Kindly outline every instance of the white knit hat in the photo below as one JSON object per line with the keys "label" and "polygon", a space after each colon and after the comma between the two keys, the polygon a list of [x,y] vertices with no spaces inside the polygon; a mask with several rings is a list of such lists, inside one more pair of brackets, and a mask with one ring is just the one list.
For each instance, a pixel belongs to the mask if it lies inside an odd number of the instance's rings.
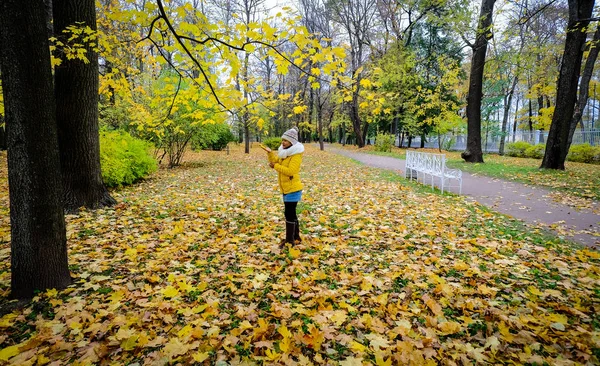
{"label": "white knit hat", "polygon": [[282,135],[282,139],[284,139],[292,143],[292,145],[294,145],[298,143],[298,130],[296,127],[292,127],[294,128],[288,130]]}

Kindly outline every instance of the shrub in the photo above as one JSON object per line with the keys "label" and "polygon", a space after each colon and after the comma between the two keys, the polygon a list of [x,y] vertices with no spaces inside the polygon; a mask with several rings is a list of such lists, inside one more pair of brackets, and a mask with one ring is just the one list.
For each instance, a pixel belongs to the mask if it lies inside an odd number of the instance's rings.
{"label": "shrub", "polygon": [[102,131],[100,134],[100,155],[102,175],[105,184],[109,187],[121,186],[131,184],[157,170],[157,162],[149,152],[151,146],[148,142],[135,138],[123,131]]}
{"label": "shrub", "polygon": [[192,143],[192,149],[201,149],[205,150],[209,149],[214,150],[222,150],[226,147],[228,143],[234,141],[235,139],[234,135],[232,134],[228,125],[224,123],[208,123],[199,127],[198,131],[193,138]]}
{"label": "shrub", "polygon": [[525,157],[525,151],[532,146],[530,143],[523,141],[518,141],[516,142],[507,144],[506,149],[506,153],[508,156],[517,157]]}
{"label": "shrub", "polygon": [[567,160],[575,162],[587,163],[600,164],[600,147],[596,147],[592,146],[588,143],[584,144],[572,145],[567,156]]}
{"label": "shrub", "polygon": [[273,138],[268,138],[263,141],[262,144],[268,147],[273,150],[277,150],[281,144],[282,139],[279,137],[271,137]]}
{"label": "shrub", "polygon": [[536,159],[540,159],[543,158],[545,151],[545,145],[543,144],[536,144],[538,145],[534,145],[527,148],[524,153],[524,157]]}
{"label": "shrub", "polygon": [[376,141],[374,146],[374,150],[376,151],[385,152],[391,152],[391,148],[394,144],[395,136],[391,134],[379,133],[378,133],[376,137]]}

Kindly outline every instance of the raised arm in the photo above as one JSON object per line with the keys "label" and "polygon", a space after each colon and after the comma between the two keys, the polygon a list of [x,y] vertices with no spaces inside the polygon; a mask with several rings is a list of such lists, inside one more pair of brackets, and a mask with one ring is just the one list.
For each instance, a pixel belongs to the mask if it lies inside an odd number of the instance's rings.
{"label": "raised arm", "polygon": [[279,159],[276,151],[272,151],[267,154],[267,155],[269,162],[274,163],[278,163],[279,161]]}

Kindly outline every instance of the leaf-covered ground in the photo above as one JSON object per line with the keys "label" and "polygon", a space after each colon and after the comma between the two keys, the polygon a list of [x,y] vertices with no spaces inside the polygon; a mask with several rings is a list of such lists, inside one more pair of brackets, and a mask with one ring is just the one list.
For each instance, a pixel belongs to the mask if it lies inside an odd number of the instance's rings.
{"label": "leaf-covered ground", "polygon": [[[392,174],[358,165],[347,159],[309,148],[303,163],[304,197],[299,207],[304,240],[301,246],[279,250],[277,246],[283,227],[282,201],[276,189],[276,174],[267,166],[264,155],[256,149],[248,156],[237,150],[231,154],[208,152],[193,155],[194,162],[175,170],[161,170],[146,182],[113,193],[120,203],[114,208],[68,216],[70,266],[76,284],[61,292],[51,290],[38,295],[27,307],[0,317],[0,362],[15,364],[218,364],[309,364],[354,365],[503,363],[508,364],[597,364],[600,360],[600,253],[561,243],[455,196],[435,195]],[[7,218],[0,216],[0,293],[5,303],[10,281]],[[0,165],[0,192],[6,193],[5,154]],[[0,195],[5,213],[6,198]]]}

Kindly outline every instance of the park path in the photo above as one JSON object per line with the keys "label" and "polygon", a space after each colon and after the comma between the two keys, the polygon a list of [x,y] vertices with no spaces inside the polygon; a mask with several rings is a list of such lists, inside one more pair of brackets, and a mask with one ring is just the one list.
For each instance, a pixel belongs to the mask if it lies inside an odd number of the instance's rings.
{"label": "park path", "polygon": [[[551,191],[547,189],[515,182],[463,172],[462,194],[475,201],[493,210],[513,217],[532,224],[543,224],[565,239],[598,249],[600,245],[600,215],[589,209],[576,209],[570,206],[553,201],[549,195]],[[334,153],[346,156],[369,166],[379,168],[398,171],[404,176],[405,166],[405,160],[395,158],[350,151],[326,146],[325,150]],[[598,213],[600,202],[594,200],[593,205]],[[458,188],[447,189],[454,193],[458,193]]]}

